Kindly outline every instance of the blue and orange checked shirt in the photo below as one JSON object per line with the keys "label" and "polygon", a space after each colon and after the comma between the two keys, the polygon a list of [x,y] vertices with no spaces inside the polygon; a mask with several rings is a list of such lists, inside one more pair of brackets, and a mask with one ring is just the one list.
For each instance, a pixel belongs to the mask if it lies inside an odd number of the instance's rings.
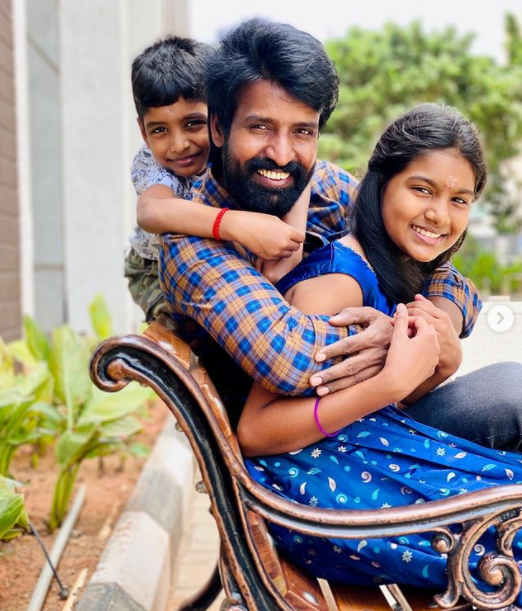
{"label": "blue and orange checked shirt", "polygon": [[[186,236],[168,234],[164,236],[160,259],[160,280],[163,291],[171,309],[176,329],[201,357],[213,353],[212,359],[218,358],[210,335],[246,373],[271,391],[287,394],[309,395],[315,393],[308,384],[311,375],[332,365],[334,361],[316,363],[313,356],[317,350],[346,336],[349,330],[331,326],[326,316],[306,315],[288,304],[274,286],[252,267],[253,255],[237,244]],[[356,196],[357,182],[349,173],[326,161],[318,161],[314,170],[307,229],[328,238],[347,231],[347,219]],[[463,336],[467,336],[471,331],[481,306],[475,287],[447,264],[437,272],[424,288],[424,296],[443,296],[455,302],[464,314]],[[238,208],[227,193],[217,182],[210,169],[191,189],[191,199],[210,206]]]}

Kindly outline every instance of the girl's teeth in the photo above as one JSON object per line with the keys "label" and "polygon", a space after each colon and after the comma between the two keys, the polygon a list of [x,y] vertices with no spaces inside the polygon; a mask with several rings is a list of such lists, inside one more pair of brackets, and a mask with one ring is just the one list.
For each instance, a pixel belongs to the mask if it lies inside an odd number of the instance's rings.
{"label": "girl's teeth", "polygon": [[418,233],[427,237],[434,239],[436,239],[442,236],[444,234],[435,233],[425,230],[419,227],[414,226],[414,230]]}

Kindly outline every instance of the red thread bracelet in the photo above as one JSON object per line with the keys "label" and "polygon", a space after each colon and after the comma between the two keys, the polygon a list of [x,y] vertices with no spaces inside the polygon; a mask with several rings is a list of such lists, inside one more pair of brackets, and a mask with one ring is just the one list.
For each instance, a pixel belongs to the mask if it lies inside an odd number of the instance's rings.
{"label": "red thread bracelet", "polygon": [[215,219],[212,229],[213,236],[217,241],[221,240],[219,233],[219,229],[224,215],[230,209],[227,207],[225,207],[218,213]]}
{"label": "red thread bracelet", "polygon": [[321,397],[318,397],[315,402],[314,411],[314,417],[316,425],[318,429],[321,433],[322,434],[327,437],[334,437],[339,433],[341,429],[333,433],[329,433],[325,431],[323,427],[321,426],[318,415],[318,410],[319,404]]}

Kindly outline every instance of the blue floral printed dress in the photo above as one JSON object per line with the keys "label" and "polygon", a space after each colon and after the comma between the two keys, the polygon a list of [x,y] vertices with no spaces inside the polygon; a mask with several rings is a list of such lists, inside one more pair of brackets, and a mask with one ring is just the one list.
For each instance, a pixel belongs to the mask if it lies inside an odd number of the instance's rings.
{"label": "blue floral printed dress", "polygon": [[[247,469],[255,480],[285,499],[316,507],[339,509],[372,509],[417,504],[495,486],[522,482],[522,455],[488,449],[417,422],[407,416],[407,412],[388,406],[345,427],[335,437],[327,438],[295,452],[246,460]],[[366,585],[384,583],[402,583],[423,587],[443,589],[446,585],[445,558],[431,547],[431,533],[380,539],[354,540],[312,538],[272,524],[271,529],[277,544],[296,563],[317,576],[333,581]],[[392,316],[395,308],[380,290],[375,274],[359,255],[339,242],[334,242],[312,254],[281,281],[278,287],[283,294],[292,286],[305,279],[329,273],[345,273],[355,278],[361,287],[365,304]],[[472,561],[475,565],[488,550],[495,550],[493,534],[488,532],[475,548]],[[519,533],[514,542],[514,549],[522,561],[522,538]]]}

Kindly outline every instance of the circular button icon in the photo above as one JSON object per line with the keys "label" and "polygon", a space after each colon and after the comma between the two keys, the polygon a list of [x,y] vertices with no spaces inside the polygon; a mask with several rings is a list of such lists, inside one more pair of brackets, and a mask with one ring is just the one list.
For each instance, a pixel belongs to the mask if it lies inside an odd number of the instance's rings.
{"label": "circular button icon", "polygon": [[513,326],[515,318],[513,312],[507,305],[494,305],[488,312],[487,317],[487,322],[490,328],[497,332],[506,332]]}

